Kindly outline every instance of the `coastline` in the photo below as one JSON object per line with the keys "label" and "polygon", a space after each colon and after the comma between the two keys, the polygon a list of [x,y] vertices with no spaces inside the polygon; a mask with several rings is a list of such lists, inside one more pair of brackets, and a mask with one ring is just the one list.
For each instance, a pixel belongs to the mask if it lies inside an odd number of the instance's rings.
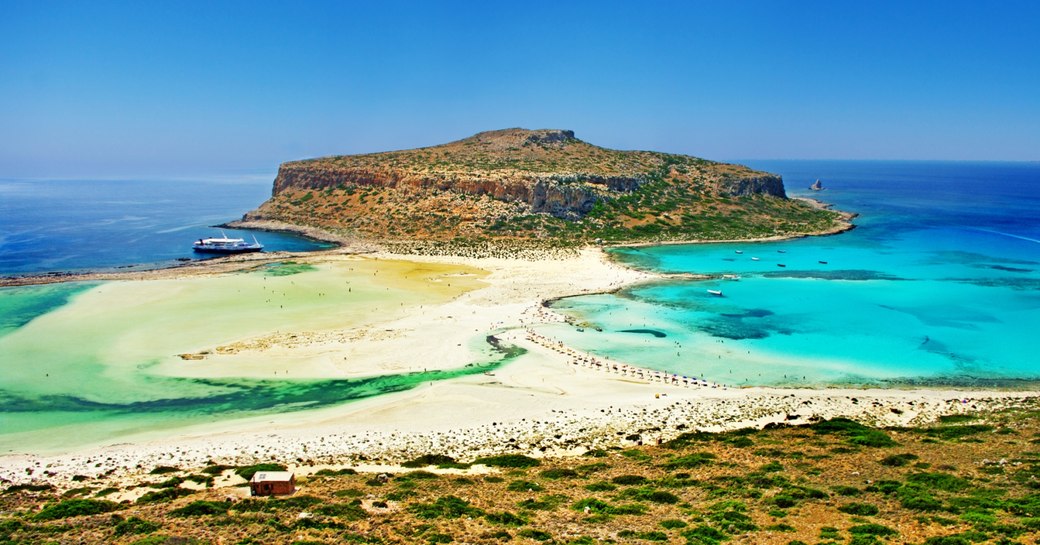
{"label": "coastline", "polygon": [[[307,253],[253,254],[189,263],[172,268],[35,278],[0,279],[0,286],[80,280],[136,281],[173,280],[224,275],[290,259],[310,265],[347,260],[399,261],[469,267],[484,271],[483,285],[447,302],[361,331],[345,330],[333,335],[292,330],[288,338],[242,344],[229,353],[207,356],[206,367],[234,369],[228,362],[238,357],[283,365],[288,353],[295,359],[320,358],[327,354],[350,353],[352,367],[327,376],[336,377],[411,372],[418,368],[451,369],[472,363],[474,356],[467,343],[475,336],[493,335],[501,342],[522,348],[528,352],[492,373],[476,374],[320,409],[232,419],[166,430],[154,430],[53,452],[10,452],[0,456],[0,478],[15,483],[45,481],[60,487],[74,487],[74,475],[125,482],[159,465],[198,467],[214,462],[230,465],[282,461],[304,474],[315,466],[359,467],[376,461],[392,465],[422,454],[446,454],[465,461],[486,454],[513,452],[539,456],[581,455],[586,450],[666,441],[688,430],[719,431],[770,425],[801,424],[841,416],[880,426],[913,426],[931,423],[944,414],[976,413],[1030,405],[1040,400],[1040,391],[954,388],[735,388],[713,383],[690,385],[663,381],[652,372],[600,358],[600,365],[592,365],[573,349],[532,337],[530,327],[567,320],[549,308],[552,301],[573,296],[614,292],[641,283],[675,277],[625,267],[599,247],[516,257],[466,257],[393,253],[308,229],[293,232],[339,244],[339,248]],[[769,242],[776,237],[733,242]],[[855,227],[848,221],[838,233]]]}
{"label": "coastline", "polygon": [[[408,365],[448,369],[471,363],[473,355],[465,345],[475,335],[493,334],[502,342],[528,350],[526,354],[489,374],[477,374],[321,409],[242,418],[121,437],[113,443],[86,445],[60,452],[10,453],[0,456],[0,478],[19,483],[44,480],[60,487],[72,487],[75,474],[105,479],[131,479],[158,465],[197,467],[213,462],[231,465],[273,461],[290,462],[301,472],[314,465],[353,466],[379,461],[391,465],[421,454],[442,453],[462,460],[493,453],[513,452],[539,456],[578,455],[590,449],[665,441],[689,430],[718,431],[772,424],[796,424],[841,416],[879,425],[906,426],[926,424],[945,414],[974,413],[1032,404],[1040,392],[960,389],[746,388],[672,384],[617,371],[581,364],[569,348],[551,349],[529,339],[528,328],[565,319],[545,306],[549,300],[579,294],[602,293],[665,277],[615,264],[600,248],[586,248],[563,260],[441,257],[375,253],[358,256],[342,255],[342,249],[293,258],[313,263],[346,259],[393,260],[472,267],[488,273],[480,281],[488,284],[421,313],[378,324],[378,329],[395,332],[355,337],[349,346],[321,335],[302,335],[294,344],[251,347],[245,355],[257,361],[281,361],[290,350],[298,359],[350,349],[359,375],[383,371],[408,372]],[[169,278],[222,273],[281,259],[274,256],[260,260],[233,260],[217,267],[179,268],[152,273]],[[389,362],[385,354],[392,347],[395,361],[411,362],[402,367]],[[209,366],[223,365],[217,354],[204,362]]]}

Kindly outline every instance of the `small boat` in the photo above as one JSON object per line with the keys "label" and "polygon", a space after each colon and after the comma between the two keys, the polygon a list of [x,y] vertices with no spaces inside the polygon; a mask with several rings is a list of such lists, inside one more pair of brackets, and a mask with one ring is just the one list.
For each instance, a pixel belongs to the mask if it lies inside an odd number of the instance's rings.
{"label": "small boat", "polygon": [[719,290],[708,289],[707,292],[712,295],[715,296],[719,296],[719,297],[723,296],[723,291]]}
{"label": "small boat", "polygon": [[817,191],[823,190],[822,182],[818,179],[809,187],[810,190]]}
{"label": "small boat", "polygon": [[735,253],[738,254],[743,254],[743,251],[741,250],[735,250]]}
{"label": "small boat", "polygon": [[821,264],[825,265],[829,263],[826,261],[821,260],[817,262],[820,264]]}
{"label": "small boat", "polygon": [[262,251],[263,245],[258,242],[254,235],[252,243],[247,242],[243,239],[239,238],[230,238],[221,230],[221,238],[209,238],[197,240],[193,245],[194,251],[202,253],[209,253],[226,254],[255,252]]}
{"label": "small boat", "polygon": [[786,267],[786,265],[782,263],[778,263],[777,266],[782,268]]}
{"label": "small boat", "polygon": [[731,274],[726,274],[722,275],[723,280],[739,281],[741,277],[739,275]]}
{"label": "small boat", "polygon": [[782,254],[786,253],[786,250],[777,250],[777,252]]}
{"label": "small boat", "polygon": [[752,257],[751,259],[754,261],[758,261],[761,260],[757,257]]}

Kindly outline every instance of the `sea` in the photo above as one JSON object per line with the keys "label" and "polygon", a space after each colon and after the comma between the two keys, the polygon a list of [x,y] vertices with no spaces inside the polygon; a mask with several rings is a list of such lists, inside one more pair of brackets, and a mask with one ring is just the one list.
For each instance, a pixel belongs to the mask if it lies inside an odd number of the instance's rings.
{"label": "sea", "polygon": [[242,214],[257,207],[269,197],[272,176],[266,179],[250,177],[210,180],[36,180],[0,179],[0,275],[13,275],[163,267],[207,257],[193,252],[192,241],[220,235],[221,230],[229,236],[251,240],[254,236],[270,251],[305,251],[325,248],[329,245],[290,234],[219,229],[212,226],[239,219]]}
{"label": "sea", "polygon": [[[612,293],[563,298],[553,305],[573,323],[540,326],[540,332],[594,355],[726,386],[830,387],[834,386],[1035,388],[1040,380],[1037,333],[1040,322],[1040,162],[741,161],[754,168],[783,175],[789,195],[814,198],[856,215],[854,229],[841,234],[780,241],[633,247],[608,250],[619,263],[656,272],[707,274],[710,280],[666,279]],[[76,329],[68,316],[90,316],[82,304],[62,319],[60,312],[106,288],[103,282],[0,288],[0,452],[58,452],[84,445],[119,441],[145,432],[269,414],[320,409],[506,365],[523,352],[487,344],[487,332],[474,332],[472,365],[453,370],[341,380],[160,378],[148,376],[155,353],[136,361],[97,364],[128,347],[104,327]],[[0,180],[0,275],[157,267],[193,258],[190,242],[219,232],[211,226],[235,219],[267,199],[270,181],[196,181]],[[255,236],[269,249],[306,250],[324,246],[296,236],[226,230],[228,235]],[[77,368],[67,383],[22,381],[34,366]],[[86,395],[92,381],[113,381],[119,396]],[[203,318],[218,327],[223,316],[249,314],[212,305]],[[180,328],[172,317],[155,323]],[[819,178],[823,191],[807,189]]]}
{"label": "sea", "polygon": [[[746,161],[753,168],[782,174],[789,195],[814,198],[856,215],[854,230],[840,234],[775,242],[673,245],[611,249],[611,255],[621,263],[655,272],[708,274],[712,280],[668,280],[629,288],[617,293],[561,299],[554,307],[572,317],[576,326],[552,326],[544,332],[592,354],[721,385],[808,387],[831,386],[929,386],[1033,388],[1040,379],[1037,332],[1040,327],[1040,163],[837,161]],[[818,178],[824,190],[808,190]]]}

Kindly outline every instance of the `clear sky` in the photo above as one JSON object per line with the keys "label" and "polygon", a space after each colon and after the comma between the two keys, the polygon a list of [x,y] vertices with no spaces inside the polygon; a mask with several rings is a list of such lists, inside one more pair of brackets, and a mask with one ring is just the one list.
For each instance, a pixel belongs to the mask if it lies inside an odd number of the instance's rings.
{"label": "clear sky", "polygon": [[315,156],[409,148],[455,140],[483,130],[512,127],[573,129],[585,141],[613,148],[664,150],[715,159],[768,158],[1040,160],[1040,1],[965,2],[760,1],[603,2],[551,1],[489,2],[286,1],[201,2],[0,0],[0,177],[171,176],[273,172],[281,161]]}

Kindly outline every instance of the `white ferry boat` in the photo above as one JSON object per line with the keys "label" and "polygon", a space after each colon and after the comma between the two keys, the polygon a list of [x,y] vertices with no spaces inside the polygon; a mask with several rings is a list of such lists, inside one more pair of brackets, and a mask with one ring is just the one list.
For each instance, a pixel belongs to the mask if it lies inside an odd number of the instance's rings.
{"label": "white ferry boat", "polygon": [[230,238],[221,230],[221,237],[200,239],[193,244],[194,251],[202,253],[211,253],[226,254],[255,252],[262,251],[263,245],[258,242],[254,235],[252,243],[247,242],[243,239],[239,238]]}

